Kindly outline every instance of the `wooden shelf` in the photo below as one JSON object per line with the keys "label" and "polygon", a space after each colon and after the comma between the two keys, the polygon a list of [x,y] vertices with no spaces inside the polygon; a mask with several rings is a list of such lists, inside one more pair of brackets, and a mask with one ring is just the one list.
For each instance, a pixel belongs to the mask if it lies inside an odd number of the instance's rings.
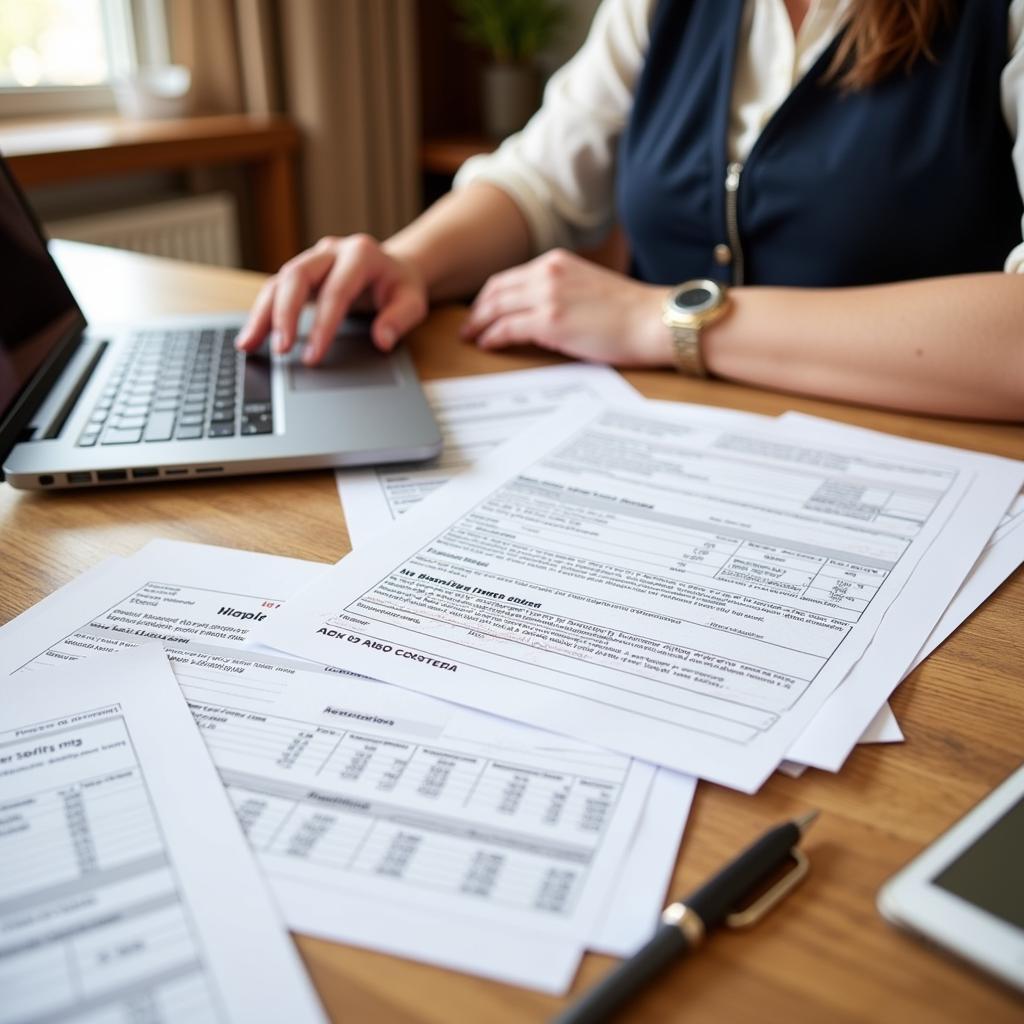
{"label": "wooden shelf", "polygon": [[27,121],[12,120],[0,123],[0,152],[23,187],[156,170],[173,170],[196,166],[235,164],[245,166],[260,219],[259,260],[262,270],[274,271],[298,250],[298,216],[294,176],[294,159],[300,140],[298,129],[288,118],[273,116],[222,115],[149,121],[136,121],[114,117]]}
{"label": "wooden shelf", "polygon": [[424,172],[448,176],[453,176],[464,162],[474,156],[492,152],[497,144],[492,140],[483,136],[453,136],[427,139],[421,144],[420,157],[421,167]]}

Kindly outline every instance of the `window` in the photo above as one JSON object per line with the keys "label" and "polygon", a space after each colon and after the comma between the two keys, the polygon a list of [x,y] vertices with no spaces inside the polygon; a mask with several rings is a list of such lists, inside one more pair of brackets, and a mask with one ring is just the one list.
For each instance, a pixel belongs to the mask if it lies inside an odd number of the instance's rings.
{"label": "window", "polygon": [[167,45],[162,0],[0,0],[0,116],[30,115],[113,108],[113,99],[110,82],[144,64],[167,62]]}

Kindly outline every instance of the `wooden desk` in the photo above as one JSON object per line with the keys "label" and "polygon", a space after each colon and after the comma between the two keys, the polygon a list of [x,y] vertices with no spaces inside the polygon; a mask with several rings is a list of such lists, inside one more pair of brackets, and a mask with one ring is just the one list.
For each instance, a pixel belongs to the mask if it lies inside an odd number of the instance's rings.
{"label": "wooden desk", "polygon": [[[672,891],[686,890],[767,826],[815,806],[824,811],[805,845],[812,859],[812,876],[785,905],[749,933],[721,934],[632,1006],[622,1020],[712,1022],[716,1024],[877,1021],[1021,1021],[1022,1003],[1010,991],[889,928],[874,910],[875,893],[885,879],[1003,778],[1024,758],[1024,672],[1021,655],[1021,624],[1024,620],[1024,573],[1019,572],[897,691],[892,704],[908,739],[902,746],[858,747],[839,776],[809,770],[799,781],[776,775],[752,798],[702,782],[682,847]],[[331,473],[319,473],[51,494],[20,494],[0,485],[0,561],[6,571],[0,601],[0,620],[4,622],[106,555],[131,553],[152,537],[167,537],[333,562],[350,548]],[[544,1020],[562,1002],[523,990],[301,936],[297,942],[326,1005],[336,1020],[350,1022],[511,1022]],[[121,319],[143,313],[236,309],[249,303],[262,279],[256,274],[201,268],[63,242],[57,255],[90,319]],[[792,408],[921,438],[1024,458],[1024,431],[1017,427],[933,421],[796,399],[736,386],[685,380],[665,371],[626,374],[645,394],[776,414]],[[533,353],[484,355],[458,341],[455,330],[463,312],[453,308],[438,311],[410,342],[423,377],[462,375],[553,364],[558,360]],[[611,961],[589,955],[574,991],[595,980]]]}
{"label": "wooden desk", "polygon": [[0,123],[0,149],[23,188],[120,174],[234,163],[245,167],[259,224],[258,243],[259,266],[272,272],[299,250],[298,210],[294,174],[294,160],[300,136],[293,122],[278,116],[220,115],[140,122],[111,116],[69,120],[11,121]]}

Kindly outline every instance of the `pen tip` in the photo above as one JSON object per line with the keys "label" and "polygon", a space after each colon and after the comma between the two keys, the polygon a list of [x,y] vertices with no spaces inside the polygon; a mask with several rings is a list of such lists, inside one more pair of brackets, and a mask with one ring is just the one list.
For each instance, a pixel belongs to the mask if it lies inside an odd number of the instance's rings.
{"label": "pen tip", "polygon": [[802,837],[806,833],[815,820],[819,817],[820,811],[815,809],[796,819],[794,822]]}

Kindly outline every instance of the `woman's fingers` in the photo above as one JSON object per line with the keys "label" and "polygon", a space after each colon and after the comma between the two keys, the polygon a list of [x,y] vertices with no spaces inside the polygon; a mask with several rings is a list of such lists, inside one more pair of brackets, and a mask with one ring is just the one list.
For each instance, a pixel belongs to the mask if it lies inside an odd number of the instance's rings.
{"label": "woman's fingers", "polygon": [[492,350],[507,347],[511,345],[535,343],[545,347],[550,347],[543,338],[543,333],[535,315],[529,312],[519,312],[500,317],[488,326],[477,338],[477,344],[481,349]]}
{"label": "woman's fingers", "polygon": [[334,261],[333,249],[317,247],[303,253],[285,265],[279,273],[272,313],[272,325],[275,335],[273,342],[274,351],[279,354],[287,353],[295,344],[298,320],[303,306],[311,294],[329,271]]}
{"label": "woman's fingers", "polygon": [[516,268],[520,271],[517,275],[510,272],[500,275],[504,280],[492,287],[485,286],[475,300],[468,316],[461,328],[460,334],[466,338],[478,338],[500,317],[530,309],[534,300],[534,291],[530,283],[530,276],[526,268]]}
{"label": "woman's fingers", "polygon": [[303,357],[303,362],[310,366],[320,362],[326,354],[334,337],[339,323],[347,314],[352,304],[375,275],[382,273],[379,250],[362,245],[355,239],[351,239],[355,244],[343,244],[332,267],[325,280],[318,297],[314,321]]}
{"label": "woman's fingers", "polygon": [[271,329],[274,333],[274,352],[287,353],[295,344],[299,319],[303,307],[313,293],[319,294],[303,361],[309,366],[320,362],[328,350],[341,321],[364,293],[373,299],[378,312],[373,322],[372,335],[378,348],[389,352],[400,336],[424,319],[428,308],[427,290],[414,267],[388,255],[376,240],[367,235],[354,235],[343,239],[325,238],[287,263],[261,289],[246,324],[235,344],[242,351],[254,351]]}
{"label": "woman's fingers", "polygon": [[275,276],[265,282],[257,296],[246,322],[236,338],[235,346],[239,351],[251,352],[259,348],[271,327],[271,317],[277,280]]}
{"label": "woman's fingers", "polygon": [[399,284],[391,290],[390,294],[379,306],[379,311],[374,319],[371,330],[373,341],[377,348],[384,352],[391,352],[400,337],[424,320],[428,310],[425,289],[407,281]]}

